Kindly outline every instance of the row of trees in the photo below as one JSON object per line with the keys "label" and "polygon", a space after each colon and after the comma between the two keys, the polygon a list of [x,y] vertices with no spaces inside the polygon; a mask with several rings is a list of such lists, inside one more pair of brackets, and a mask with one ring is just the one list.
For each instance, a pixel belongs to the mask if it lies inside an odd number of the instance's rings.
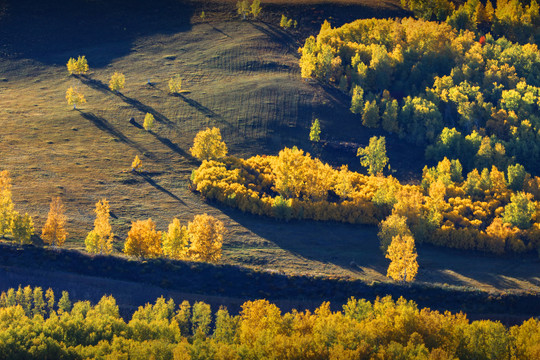
{"label": "row of trees", "polygon": [[[200,261],[215,262],[221,259],[223,239],[226,232],[223,222],[207,214],[198,215],[186,226],[181,225],[178,219],[173,219],[166,232],[157,231],[155,223],[151,219],[133,222],[124,245],[123,252],[128,255],[143,258],[149,258],[163,256],[174,259],[187,259]],[[7,171],[1,171],[0,176],[0,236],[4,237],[8,236],[22,245],[31,243],[31,237],[34,233],[34,226],[32,218],[28,214],[22,215],[15,211],[11,195],[11,179]],[[114,236],[110,222],[110,205],[107,199],[101,199],[95,205],[95,214],[94,229],[89,232],[85,240],[85,246],[88,253],[105,254],[113,253]],[[45,243],[52,247],[61,247],[67,239],[65,208],[60,197],[53,197],[47,219],[42,229],[41,238]]]}
{"label": "row of trees", "polygon": [[498,0],[494,2],[487,0],[484,5],[480,0],[468,0],[457,8],[450,0],[401,0],[402,5],[412,11],[416,17],[426,20],[433,20],[444,21],[458,30],[469,30],[484,34],[490,32],[498,37],[504,36],[513,41],[524,43],[528,42],[534,43],[540,40],[540,6],[536,0],[524,2],[520,0]]}
{"label": "row of trees", "polygon": [[[521,252],[536,249],[540,244],[540,223],[537,218],[540,196],[540,178],[530,176],[522,165],[509,165],[504,173],[496,167],[464,173],[460,161],[444,158],[436,167],[424,167],[421,185],[404,185],[391,176],[383,177],[382,172],[388,161],[385,151],[384,138],[375,138],[370,139],[370,145],[358,151],[363,163],[368,169],[369,176],[349,171],[346,166],[335,169],[297,148],[285,148],[276,156],[257,156],[246,159],[227,156],[222,152],[219,156],[206,158],[192,176],[194,188],[206,197],[251,213],[285,219],[299,219],[330,220],[357,223],[378,224],[395,216],[402,217],[408,229],[406,233],[399,231],[386,238],[385,252],[394,236],[411,234],[417,241],[464,249],[474,249],[496,253]],[[206,143],[222,143],[221,136],[214,130],[214,139]]]}
{"label": "row of trees", "polygon": [[[460,160],[467,171],[477,168],[505,167],[517,161],[533,172],[540,157],[539,134],[540,124],[540,52],[535,44],[520,45],[503,38],[496,39],[489,34],[479,39],[473,32],[467,30],[458,32],[448,24],[410,19],[393,20],[387,19],[363,19],[334,29],[326,21],[317,36],[308,38],[301,50],[300,64],[303,77],[310,77],[332,83],[351,95],[351,111],[359,116],[359,120],[364,126],[383,129],[408,141],[428,146],[426,157],[438,161],[446,157]],[[455,144],[448,144],[448,134],[453,131]]]}
{"label": "row of trees", "polygon": [[325,302],[313,312],[307,310],[284,313],[275,305],[265,300],[246,301],[238,315],[232,314],[223,306],[214,313],[209,305],[203,302],[190,303],[185,301],[177,305],[172,299],[167,300],[161,297],[154,303],[139,307],[128,320],[122,319],[116,300],[111,296],[105,296],[94,306],[88,301],[70,302],[68,292],[63,292],[61,299],[56,303],[52,289],[47,290],[44,299],[42,289],[28,287],[4,291],[0,296],[0,350],[3,357],[11,359],[45,358],[68,359],[106,358],[111,359],[318,359],[477,359],[537,359],[540,354],[540,322],[532,318],[519,325],[508,328],[498,322],[482,320],[470,322],[465,315],[421,309],[414,302],[399,298],[396,302],[388,296],[371,302],[361,299],[350,298],[340,311],[331,311],[329,302]]}

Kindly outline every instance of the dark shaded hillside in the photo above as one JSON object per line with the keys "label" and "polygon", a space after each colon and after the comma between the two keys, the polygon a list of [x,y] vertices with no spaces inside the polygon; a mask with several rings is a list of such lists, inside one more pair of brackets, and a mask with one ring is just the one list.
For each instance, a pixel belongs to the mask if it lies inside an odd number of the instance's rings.
{"label": "dark shaded hillside", "polygon": [[189,29],[193,9],[188,2],[173,0],[135,1],[115,0],[78,0],[70,1],[64,0],[46,1],[24,0],[4,0],[4,16],[0,20],[0,57],[31,58],[47,64],[52,64],[65,61],[64,56],[60,58],[50,55],[69,51],[69,57],[81,49],[92,47],[106,42],[115,44],[107,49],[108,57],[102,57],[100,62],[93,61],[93,67],[101,67],[106,65],[113,59],[128,54],[131,47],[130,41],[139,37],[160,33],[175,33]]}
{"label": "dark shaded hillside", "polygon": [[[205,295],[216,301],[218,297],[224,297],[234,305],[229,298],[246,299],[264,298],[290,306],[317,307],[321,301],[330,301],[337,310],[351,296],[372,300],[379,296],[391,295],[395,298],[401,296],[414,301],[421,307],[428,307],[439,310],[462,311],[477,317],[487,313],[493,318],[503,317],[520,319],[540,315],[540,293],[522,294],[492,294],[459,287],[434,287],[422,285],[399,286],[375,282],[369,285],[360,281],[351,281],[343,279],[306,276],[288,276],[280,273],[255,271],[236,266],[164,260],[153,260],[141,261],[109,256],[89,256],[77,251],[63,250],[47,250],[30,246],[19,248],[7,245],[0,245],[0,258],[2,278],[2,288],[17,286],[17,283],[10,283],[7,274],[16,273],[18,268],[23,269],[29,264],[33,264],[33,270],[42,271],[43,279],[37,283],[57,289],[67,289],[77,297],[90,297],[95,302],[105,292],[124,300],[124,305],[133,306],[139,304],[145,297],[138,293],[127,296],[122,289],[110,288],[109,280],[119,280],[139,284],[140,291],[144,293],[145,283],[149,288],[150,298],[155,296],[155,287],[163,288],[163,293],[172,292],[179,292]],[[91,294],[85,291],[88,279],[76,286],[74,281],[66,287],[63,283],[51,284],[47,281],[49,272],[64,274],[68,280],[77,275],[102,278],[103,290],[94,283]],[[28,279],[32,283],[36,281],[35,274]]]}

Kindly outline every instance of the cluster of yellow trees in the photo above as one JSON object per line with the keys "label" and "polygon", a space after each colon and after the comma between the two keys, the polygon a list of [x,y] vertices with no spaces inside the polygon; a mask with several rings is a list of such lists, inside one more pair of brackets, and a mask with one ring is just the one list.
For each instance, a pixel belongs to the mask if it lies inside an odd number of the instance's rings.
{"label": "cluster of yellow trees", "polygon": [[[480,36],[469,30],[457,31],[451,24],[407,18],[403,19],[361,19],[334,29],[325,21],[318,35],[309,37],[301,49],[300,65],[302,77],[313,78],[333,84],[351,96],[351,111],[358,115],[358,122],[370,128],[382,128],[388,132],[397,134],[407,141],[432,147],[425,155],[439,162],[445,156],[451,159],[460,159],[466,170],[489,168],[494,165],[501,169],[517,161],[532,171],[540,160],[539,116],[540,108],[540,51],[535,43],[520,44],[512,42],[503,37],[495,38],[491,35]],[[538,8],[535,2],[530,2],[532,7]],[[453,136],[448,138],[453,129]]]}
{"label": "cluster of yellow trees", "polygon": [[[404,185],[394,178],[374,172],[369,176],[350,171],[346,166],[335,169],[297,148],[285,148],[276,156],[256,156],[246,159],[230,156],[204,160],[201,165],[192,175],[193,187],[207,198],[218,201],[246,212],[284,219],[302,219],[329,220],[354,223],[379,224],[402,230],[380,238],[385,252],[395,235],[413,235],[417,241],[464,249],[474,249],[497,253],[530,251],[540,246],[540,223],[537,218],[540,196],[540,178],[531,176],[519,165],[509,167],[506,173],[494,167],[479,172],[475,169],[463,178],[460,160],[449,160],[445,158],[434,168],[424,167],[423,179],[421,185]],[[399,238],[404,244],[408,239]]]}
{"label": "cluster of yellow trees", "polygon": [[508,328],[495,321],[469,321],[464,314],[442,313],[425,308],[420,310],[414,302],[399,298],[396,302],[388,296],[371,302],[361,299],[350,298],[340,311],[332,311],[329,303],[325,302],[313,312],[307,310],[284,313],[275,305],[265,300],[246,301],[238,315],[231,314],[224,306],[214,313],[209,305],[203,302],[190,303],[185,301],[177,305],[172,299],[158,298],[155,303],[139,307],[128,320],[121,317],[116,300],[111,296],[105,296],[94,306],[88,301],[71,302],[66,291],[57,302],[52,289],[46,290],[44,299],[42,289],[28,287],[8,290],[0,295],[0,350],[3,357],[11,359],[45,358],[50,359],[176,359],[229,359],[408,359],[412,360],[441,359],[501,359],[532,360],[540,357],[540,321],[532,318],[519,325]]}
{"label": "cluster of yellow trees", "polygon": [[[133,222],[122,251],[128,255],[144,258],[163,256],[174,259],[186,259],[210,262],[215,262],[221,259],[223,239],[226,232],[223,222],[207,214],[198,215],[186,226],[181,224],[177,218],[173,219],[166,232],[157,231],[155,223],[151,219]],[[27,244],[31,242],[31,237],[34,233],[34,225],[32,219],[28,214],[22,215],[15,211],[11,195],[11,179],[8,171],[0,171],[0,237],[9,236],[21,244]],[[109,221],[110,215],[110,206],[108,200],[103,199],[96,202],[94,228],[89,232],[85,240],[86,249],[89,253],[110,254],[113,250],[114,235]],[[42,229],[41,238],[48,245],[54,247],[61,247],[67,238],[65,208],[60,197],[54,197],[51,202],[47,219]]]}

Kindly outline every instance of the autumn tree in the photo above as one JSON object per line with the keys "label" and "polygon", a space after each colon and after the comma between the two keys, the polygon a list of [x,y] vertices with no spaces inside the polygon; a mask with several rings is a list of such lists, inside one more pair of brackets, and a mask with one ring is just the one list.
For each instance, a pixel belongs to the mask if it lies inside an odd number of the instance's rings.
{"label": "autumn tree", "polygon": [[255,19],[258,17],[261,11],[260,0],[253,0],[253,1],[250,8],[251,8],[251,13]]}
{"label": "autumn tree", "polygon": [[283,13],[280,22],[280,27],[284,28],[285,29],[289,29],[292,25],[293,27],[293,19],[291,18],[292,19],[287,18]]}
{"label": "autumn tree", "polygon": [[149,131],[152,129],[154,122],[155,119],[153,115],[149,113],[148,112],[145,116],[143,124],[144,129],[148,131]]}
{"label": "autumn tree", "polygon": [[250,5],[248,0],[239,0],[236,5],[237,7],[237,13],[242,16],[242,19],[245,20],[247,15],[250,13]]}
{"label": "autumn tree", "polygon": [[114,72],[114,73],[111,77],[109,83],[109,87],[111,91],[113,91],[117,92],[120,90],[124,89],[125,85],[125,78],[124,74],[116,72]]}
{"label": "autumn tree", "polygon": [[14,213],[14,205],[12,201],[11,184],[11,180],[8,170],[3,170],[5,171],[0,171],[0,236],[4,236],[10,229],[12,220]]}
{"label": "autumn tree", "polygon": [[84,56],[79,56],[76,61],[74,58],[70,58],[68,61],[67,65],[67,69],[70,75],[75,74],[85,74],[89,69],[89,68],[86,57],[83,55]]}
{"label": "autumn tree", "polygon": [[73,105],[73,109],[76,109],[78,104],[79,105],[87,102],[83,94],[78,91],[76,87],[69,87],[66,92],[66,98],[68,105]]}
{"label": "autumn tree", "polygon": [[188,246],[188,240],[187,227],[181,225],[179,220],[175,217],[168,227],[168,232],[162,234],[162,246],[163,254],[168,257],[175,259],[179,259],[183,258],[186,254]]}
{"label": "autumn tree", "polygon": [[371,138],[367,147],[358,149],[357,154],[360,158],[361,165],[367,168],[370,175],[374,175],[381,176],[383,171],[387,165],[389,160],[386,154],[386,141],[384,136],[378,137],[375,136]]}
{"label": "autumn tree", "polygon": [[189,243],[188,256],[196,260],[211,262],[216,262],[221,258],[223,238],[225,233],[225,228],[223,222],[206,213],[204,214],[195,216],[192,222],[188,222],[187,235],[188,233]]}
{"label": "autumn tree", "polygon": [[379,228],[378,236],[380,241],[380,247],[382,251],[386,254],[389,246],[392,242],[393,238],[398,235],[409,236],[413,236],[407,224],[407,217],[396,214],[390,214],[385,220],[380,223]]}
{"label": "autumn tree", "polygon": [[536,211],[535,203],[532,199],[532,195],[523,192],[519,192],[511,195],[511,202],[505,206],[503,215],[502,219],[504,223],[509,223],[521,229],[529,229],[533,215]]}
{"label": "autumn tree", "polygon": [[321,132],[320,123],[318,119],[315,119],[311,125],[309,137],[310,137],[310,141],[315,142],[320,142],[320,134]]}
{"label": "autumn tree", "polygon": [[179,76],[181,75],[176,75],[170,78],[168,83],[169,91],[171,94],[175,94],[179,93],[182,89],[182,78]]}
{"label": "autumn tree", "polygon": [[162,235],[160,231],[156,231],[156,224],[150,219],[143,221],[137,221],[133,222],[127,238],[125,244],[123,252],[128,255],[135,256],[141,258],[150,258],[159,256],[161,253],[161,237]]}
{"label": "autumn tree", "polygon": [[221,133],[219,128],[213,127],[212,129],[208,128],[197,133],[197,134],[194,140],[194,144],[190,151],[192,155],[200,160],[217,160],[222,158],[226,156],[228,151],[225,142],[222,141]]}
{"label": "autumn tree", "polygon": [[85,241],[87,251],[91,253],[108,254],[112,252],[112,247],[114,235],[112,232],[112,228],[109,222],[110,212],[110,206],[108,200],[102,199],[95,204],[96,208],[95,207],[96,218],[94,222],[94,228],[88,235]]}
{"label": "autumn tree", "polygon": [[132,162],[131,167],[131,171],[134,172],[139,172],[142,167],[142,162],[138,156],[137,154]]}
{"label": "autumn tree", "polygon": [[397,281],[410,282],[414,280],[418,271],[417,254],[416,252],[414,238],[410,235],[404,235],[400,234],[393,237],[392,241],[387,251],[386,258],[390,259],[391,262],[387,271],[387,276]]}
{"label": "autumn tree", "polygon": [[31,236],[34,234],[34,226],[32,218],[26,213],[22,215],[15,211],[11,221],[10,231],[15,241],[18,241],[21,245],[30,243]]}
{"label": "autumn tree", "polygon": [[66,219],[64,205],[62,202],[60,197],[56,197],[51,200],[50,208],[46,222],[42,230],[42,239],[49,245],[53,247],[59,246],[63,245],[66,239],[68,234],[65,229]]}

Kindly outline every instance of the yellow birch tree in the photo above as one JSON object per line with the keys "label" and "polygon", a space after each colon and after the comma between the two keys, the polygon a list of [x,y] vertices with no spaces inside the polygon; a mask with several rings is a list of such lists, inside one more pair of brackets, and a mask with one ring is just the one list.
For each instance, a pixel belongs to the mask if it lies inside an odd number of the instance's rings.
{"label": "yellow birch tree", "polygon": [[11,224],[12,219],[14,215],[14,205],[12,201],[11,184],[11,180],[9,172],[6,170],[0,172],[0,236],[2,236],[9,231]]}
{"label": "yellow birch tree", "polygon": [[206,213],[204,214],[195,216],[192,222],[189,222],[187,230],[190,244],[188,251],[188,255],[191,259],[210,262],[216,262],[221,258],[222,252],[222,246],[225,229],[223,222]]}
{"label": "yellow birch tree", "polygon": [[192,155],[200,160],[216,160],[222,158],[226,156],[228,151],[225,142],[222,141],[221,133],[219,128],[214,127],[212,128],[207,128],[197,133],[197,134],[194,140],[194,144],[190,151]]}
{"label": "yellow birch tree", "polygon": [[123,251],[125,254],[135,256],[141,258],[147,258],[158,257],[161,253],[161,239],[162,235],[160,231],[156,231],[156,226],[150,217],[148,220],[132,222],[131,229],[128,234]]}
{"label": "yellow birch tree", "polygon": [[414,238],[409,235],[397,235],[394,236],[390,245],[388,248],[386,256],[391,262],[387,270],[387,276],[397,281],[410,282],[414,280],[418,271],[417,254],[416,252]]}
{"label": "yellow birch tree", "polygon": [[168,232],[163,234],[162,243],[163,254],[169,258],[178,259],[185,257],[187,250],[188,243],[187,228],[186,226],[182,226],[177,218],[174,218],[172,222],[168,225]]}
{"label": "yellow birch tree", "polygon": [[68,234],[65,229],[66,217],[64,213],[65,209],[60,197],[56,197],[51,199],[50,210],[46,222],[42,230],[42,239],[49,245],[53,247],[59,246],[63,245],[66,239]]}
{"label": "yellow birch tree", "polygon": [[102,199],[95,204],[96,208],[95,207],[96,218],[94,222],[94,228],[88,235],[85,241],[87,252],[93,253],[108,254],[112,252],[112,247],[114,235],[112,232],[112,228],[109,222],[110,212],[110,206],[108,200]]}

